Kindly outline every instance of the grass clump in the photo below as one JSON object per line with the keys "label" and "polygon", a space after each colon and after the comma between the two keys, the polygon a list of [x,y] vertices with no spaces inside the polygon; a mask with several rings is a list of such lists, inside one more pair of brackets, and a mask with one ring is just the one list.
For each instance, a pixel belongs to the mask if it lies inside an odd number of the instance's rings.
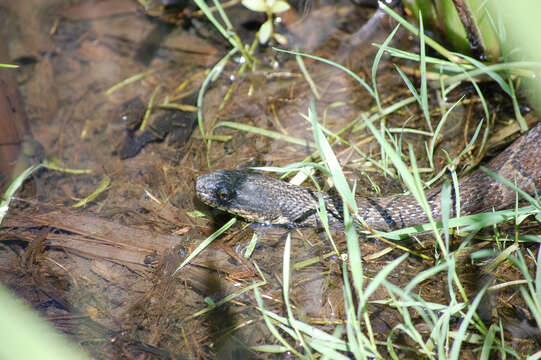
{"label": "grass clump", "polygon": [[[536,255],[518,244],[541,241],[538,235],[521,235],[518,224],[531,217],[541,220],[539,198],[517,192],[531,204],[525,207],[452,218],[452,191],[458,194],[457,166],[479,141],[485,144],[491,119],[488,104],[478,84],[478,78],[494,80],[517,108],[518,102],[510,74],[537,70],[540,63],[524,61],[490,65],[448,50],[424,34],[422,21],[418,29],[407,23],[391,10],[385,9],[404,27],[419,37],[420,53],[416,54],[390,47],[391,40],[399,30],[398,26],[380,46],[372,67],[372,82],[365,81],[354,72],[327,59],[294,51],[275,49],[280,52],[313,59],[337,68],[349,75],[373,98],[376,105],[373,112],[364,112],[342,129],[332,132],[320,120],[313,100],[304,119],[311,125],[313,141],[308,141],[275,131],[228,121],[212,122],[209,131],[205,131],[202,116],[200,122],[201,134],[205,140],[213,139],[215,129],[225,127],[307,147],[314,152],[304,161],[280,168],[266,167],[262,169],[284,173],[301,173],[303,178],[311,178],[315,170],[327,175],[344,202],[344,230],[348,253],[341,253],[328,226],[326,212],[321,200],[318,212],[334,252],[338,257],[342,276],[344,315],[341,323],[326,331],[300,318],[291,298],[291,273],[315,262],[291,265],[291,238],[289,233],[284,245],[282,276],[283,303],[284,315],[268,310],[262,295],[263,287],[253,286],[253,295],[262,320],[276,342],[250,347],[259,352],[291,354],[298,358],[351,359],[379,359],[415,356],[432,359],[459,359],[465,351],[472,351],[481,358],[502,357],[522,358],[525,354],[514,348],[502,317],[490,322],[478,314],[479,307],[490,294],[505,285],[505,281],[495,285],[490,281],[483,281],[475,292],[468,291],[461,274],[460,258],[471,255],[472,262],[487,260],[487,253],[473,251],[475,241],[489,240],[497,244],[504,244],[498,253],[490,253],[491,266],[484,269],[488,276],[499,266],[512,267],[522,278],[506,285],[515,286],[537,327],[541,329],[541,276],[539,247]],[[407,283],[395,284],[389,277],[413,255],[406,252],[390,261],[371,278],[366,277],[358,230],[364,225],[355,200],[355,183],[351,188],[333,148],[336,143],[346,144],[357,155],[375,165],[382,173],[400,180],[428,215],[429,223],[386,233],[374,232],[368,236],[396,241],[429,232],[435,240],[430,266],[411,277]],[[476,92],[484,115],[464,149],[453,158],[447,156],[447,165],[437,172],[434,159],[436,139],[455,108],[466,100],[463,96],[450,104],[446,97],[464,81],[468,81]],[[385,108],[378,88],[377,69],[384,54],[401,59],[418,62],[419,89],[402,68],[395,65],[395,69],[409,92],[409,96]],[[413,103],[419,107],[426,129],[389,128],[385,117]],[[425,146],[431,178],[423,180],[412,145],[404,152],[400,136],[409,131],[428,136]],[[380,149],[379,158],[365,153],[342,137],[345,131],[367,130],[372,134]],[[451,179],[442,185],[442,221],[433,220],[424,189],[441,180],[446,172],[451,172]],[[370,308],[375,305],[386,307],[398,314],[391,330],[386,334],[376,333]],[[444,288],[446,301],[437,302],[422,295],[422,285],[430,281],[437,282]],[[438,81],[441,118],[435,122],[429,99],[429,79]],[[497,225],[516,221],[515,237],[510,241],[505,234],[499,233]],[[435,58],[426,55],[425,45],[429,45],[444,58]],[[541,359],[541,352],[528,353],[530,359]],[[452,245],[453,236],[462,240],[458,247]],[[526,126],[523,118],[516,116],[520,127]],[[310,83],[314,96],[319,94]],[[486,235],[488,229],[494,229],[492,234]]]}

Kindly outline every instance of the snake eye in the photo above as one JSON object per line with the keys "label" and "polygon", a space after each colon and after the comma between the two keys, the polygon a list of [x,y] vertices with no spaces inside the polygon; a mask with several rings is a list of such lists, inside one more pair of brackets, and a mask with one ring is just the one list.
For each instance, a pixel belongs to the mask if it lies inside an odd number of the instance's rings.
{"label": "snake eye", "polygon": [[222,186],[218,186],[215,193],[216,197],[221,201],[225,201],[229,200],[230,196],[230,194],[226,187]]}

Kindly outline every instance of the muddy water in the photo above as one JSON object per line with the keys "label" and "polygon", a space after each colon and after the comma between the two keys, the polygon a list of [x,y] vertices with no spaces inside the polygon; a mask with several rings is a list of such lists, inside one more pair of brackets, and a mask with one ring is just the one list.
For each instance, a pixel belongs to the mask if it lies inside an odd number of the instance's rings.
{"label": "muddy water", "polygon": [[[284,229],[246,227],[240,221],[174,277],[173,273],[184,258],[204,239],[230,219],[227,215],[215,213],[194,199],[194,178],[215,169],[263,165],[283,166],[312,156],[310,125],[304,118],[310,100],[318,97],[316,106],[325,126],[336,132],[358,119],[359,112],[375,108],[375,103],[362,87],[340,71],[310,60],[304,62],[319,92],[314,94],[293,57],[265,48],[258,52],[256,70],[239,73],[238,56],[229,62],[219,79],[206,91],[203,112],[205,133],[222,137],[208,146],[203,142],[193,110],[194,100],[207,71],[228,51],[229,47],[202,18],[184,19],[184,27],[172,27],[144,14],[135,1],[105,1],[89,5],[58,1],[15,1],[0,6],[0,18],[8,49],[8,61],[22,65],[15,73],[35,139],[44,147],[45,155],[65,168],[92,170],[87,175],[47,170],[36,173],[25,185],[0,232],[2,247],[0,253],[1,281],[97,358],[139,357],[164,358],[179,354],[188,358],[242,358],[259,356],[244,347],[274,342],[255,308],[253,292],[247,292],[215,310],[199,315],[198,311],[260,280],[254,265],[260,267],[268,284],[260,288],[267,308],[281,314],[283,310],[281,281]],[[312,230],[293,230],[292,263],[313,260],[292,273],[291,298],[299,319],[329,331],[344,320],[341,262],[335,256],[326,234]],[[343,42],[347,34],[355,32],[373,12],[344,2],[332,7],[321,5],[303,19],[293,12],[286,25],[291,29],[290,44],[323,57],[336,57],[368,80],[375,49],[359,41]],[[358,191],[371,195],[402,191],[397,181],[390,180],[343,142],[333,147],[350,178],[359,181]],[[385,57],[378,74],[378,86],[385,106],[408,94]],[[377,338],[383,341],[397,319],[393,310],[373,305],[373,325]],[[367,154],[378,154],[378,148],[360,125],[343,133],[343,138]],[[293,144],[229,127],[227,121],[271,130],[303,140],[305,144]],[[261,18],[239,7],[228,10],[243,39],[255,35],[246,24]],[[365,275],[368,280],[401,252],[392,249],[365,261]],[[428,265],[410,257],[389,280],[401,284]],[[415,105],[386,119],[398,128],[409,118],[409,127],[424,126]],[[186,105],[181,111],[155,107],[149,115],[147,132],[138,129],[150,99],[156,104],[167,102]],[[388,247],[374,240],[362,241],[362,254],[377,254]],[[107,189],[83,207],[72,206],[92,192],[108,178]],[[250,259],[243,258],[246,247],[255,232],[260,239]],[[438,286],[425,289],[428,301],[442,299],[442,289]],[[384,23],[371,39],[380,40],[388,30]],[[431,255],[430,245],[408,244]],[[345,250],[343,235],[334,234],[340,250]],[[115,85],[137,75],[139,79],[112,90]],[[414,137],[406,139],[423,150],[423,142]],[[415,46],[403,35],[404,46]],[[375,300],[386,294],[376,291]],[[167,17],[158,11],[154,16]]]}

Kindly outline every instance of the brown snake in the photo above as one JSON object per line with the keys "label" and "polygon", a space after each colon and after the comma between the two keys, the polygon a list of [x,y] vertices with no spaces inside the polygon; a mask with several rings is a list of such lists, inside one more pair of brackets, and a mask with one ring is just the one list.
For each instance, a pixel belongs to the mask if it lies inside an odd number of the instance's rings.
{"label": "brown snake", "polygon": [[[298,186],[253,172],[230,170],[219,170],[213,173],[200,176],[196,182],[196,193],[201,201],[211,206],[259,223],[281,225],[291,227],[321,227],[321,222],[316,210],[319,206],[317,191]],[[540,122],[488,163],[485,166],[530,194],[536,191],[541,194],[541,124]],[[357,197],[356,201],[359,209],[359,214],[371,228],[379,230],[394,230],[428,222],[428,217],[412,195],[397,195],[377,198]],[[498,182],[482,170],[476,170],[459,181],[460,215],[466,215],[494,209],[502,209],[515,202],[515,191]],[[343,207],[340,198],[322,193],[330,225],[335,226],[343,223]],[[441,220],[441,187],[425,192],[434,220]],[[452,196],[452,215],[456,217],[456,195],[453,191]]]}

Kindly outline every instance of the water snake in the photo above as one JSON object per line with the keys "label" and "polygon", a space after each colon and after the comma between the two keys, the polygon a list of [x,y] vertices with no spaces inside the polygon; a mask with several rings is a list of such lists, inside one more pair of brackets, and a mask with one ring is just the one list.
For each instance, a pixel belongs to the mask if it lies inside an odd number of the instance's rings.
{"label": "water snake", "polygon": [[[208,205],[258,223],[282,225],[289,227],[321,227],[320,219],[316,209],[319,205],[318,193],[311,189],[290,184],[255,172],[235,170],[220,170],[198,177],[196,184],[196,193],[200,200]],[[502,152],[487,163],[486,167],[512,182],[522,189],[531,194],[536,191],[541,194],[541,123],[539,123],[516,140]],[[428,222],[428,217],[412,195],[396,195],[378,198],[356,197],[360,215],[371,228],[381,230],[393,230]],[[479,168],[459,181],[460,215],[466,215],[494,209],[502,209],[515,202],[515,191],[500,183]],[[330,225],[340,225],[343,221],[343,206],[340,197],[322,193]],[[441,220],[441,186],[425,192],[434,219]],[[456,195],[453,191],[452,199],[456,205]],[[451,215],[456,215],[454,205]]]}

